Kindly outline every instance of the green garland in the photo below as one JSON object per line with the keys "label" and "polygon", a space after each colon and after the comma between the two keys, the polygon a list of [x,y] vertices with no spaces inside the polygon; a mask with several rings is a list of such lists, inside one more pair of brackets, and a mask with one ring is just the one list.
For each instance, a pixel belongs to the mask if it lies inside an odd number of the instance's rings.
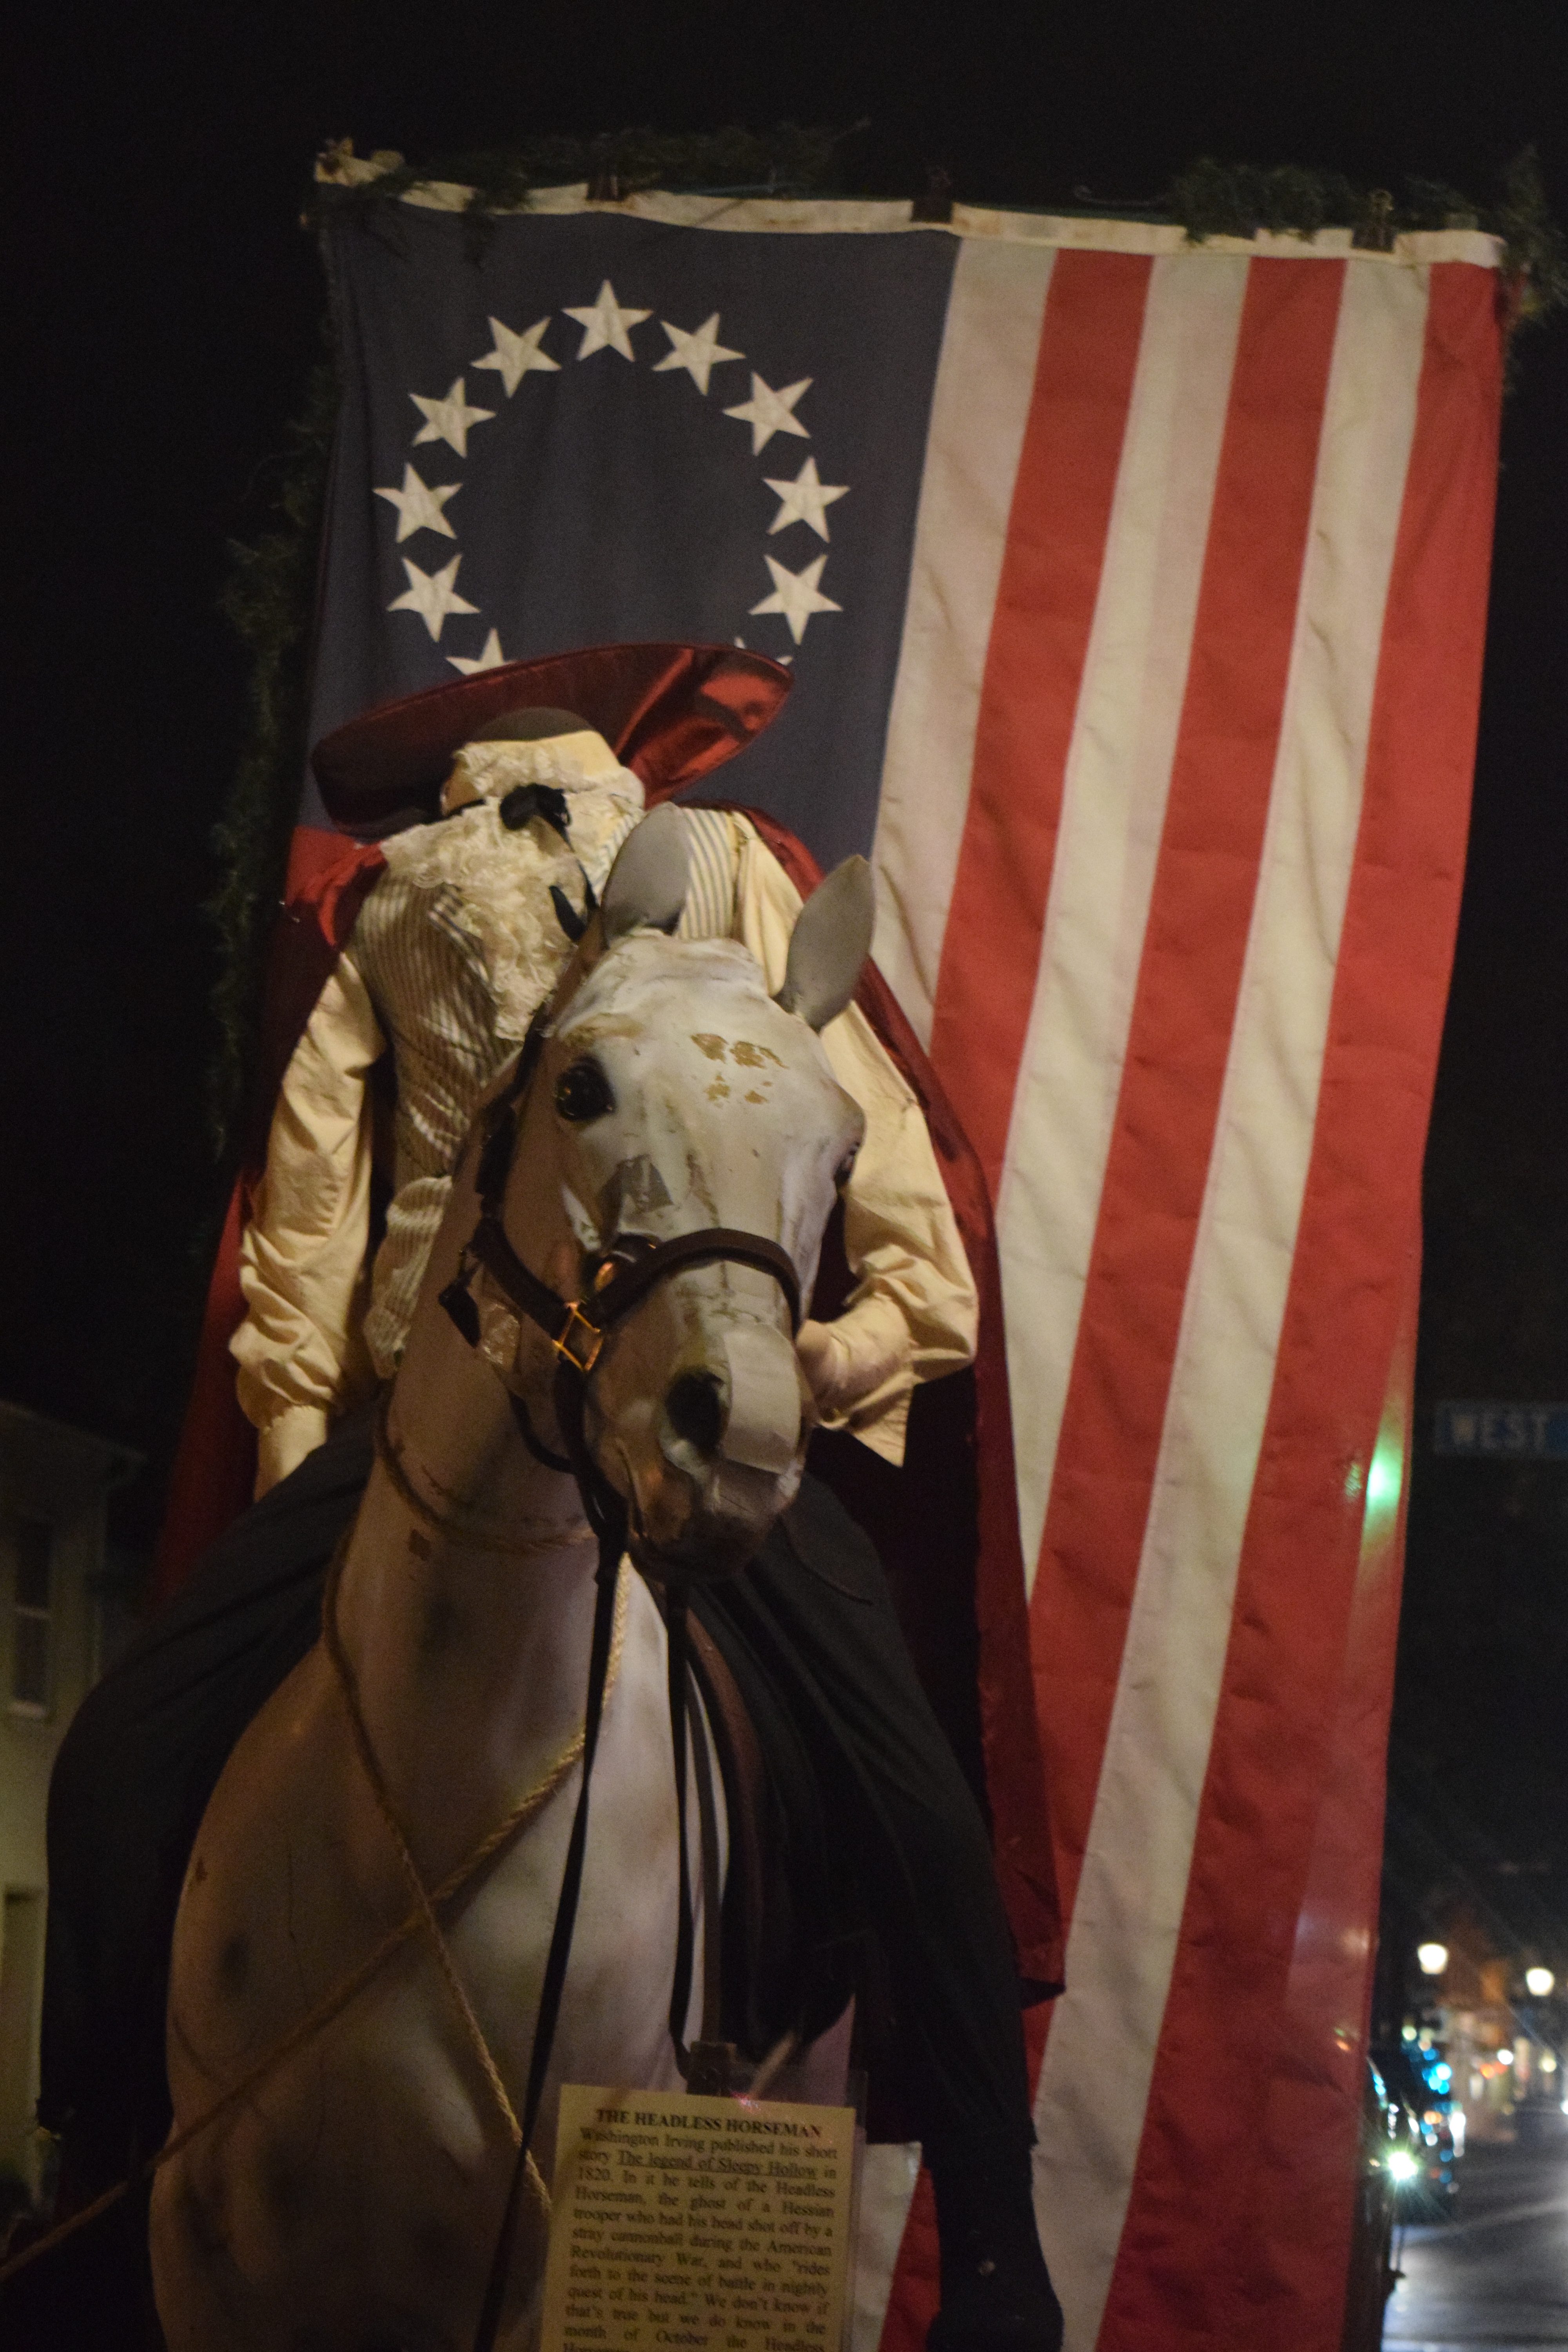
{"label": "green garland", "polygon": [[[281,889],[305,756],[305,683],[320,535],[338,391],[331,366],[317,366],[301,418],[292,426],[273,524],[250,545],[235,545],[223,608],[252,656],[242,753],[225,814],[213,835],[222,880],[208,908],[218,931],[221,976],[213,1000],[221,1037],[211,1081],[212,1118],[219,1156],[231,1154],[255,1060],[266,945]],[[525,208],[533,189],[584,182],[621,196],[655,186],[729,195],[821,194],[831,184],[841,148],[856,132],[784,125],[767,134],[731,129],[710,134],[668,135],[640,128],[594,140],[546,137],[509,151],[454,154],[415,168],[391,153],[370,159],[385,168],[363,184],[314,184],[305,206],[306,226],[318,229],[327,210],[353,212],[385,234],[397,198],[436,181],[468,188],[469,257],[478,258],[499,215]],[[1535,151],[1528,149],[1507,170],[1500,202],[1488,211],[1441,184],[1407,180],[1400,195],[1359,189],[1342,174],[1283,166],[1266,169],[1200,160],[1177,177],[1150,217],[1181,223],[1195,243],[1217,235],[1252,236],[1258,229],[1309,236],[1326,227],[1349,227],[1365,243],[1385,246],[1403,229],[1480,228],[1499,236],[1521,290],[1520,317],[1539,320],[1568,301],[1568,244],[1550,215]]]}
{"label": "green garland", "polygon": [[1359,244],[1387,249],[1400,233],[1425,230],[1483,230],[1502,240],[1507,273],[1520,284],[1520,319],[1538,320],[1568,303],[1568,240],[1551,215],[1536,151],[1530,146],[1506,168],[1499,203],[1487,208],[1444,183],[1407,178],[1400,192],[1360,189],[1342,173],[1284,166],[1224,165],[1208,157],[1198,160],[1170,184],[1161,208],[1165,216],[1183,225],[1194,243],[1219,235],[1252,237],[1260,230],[1309,237],[1326,228],[1350,228]]}
{"label": "green garland", "polygon": [[[374,180],[348,185],[330,181],[314,183],[304,210],[307,226],[317,226],[326,211],[376,212],[381,225],[396,219],[380,207],[436,183],[468,189],[468,257],[480,257],[499,215],[526,208],[535,189],[584,184],[611,202],[652,188],[724,194],[798,196],[823,193],[832,183],[839,149],[866,124],[837,131],[786,123],[765,134],[731,127],[713,133],[668,134],[640,127],[587,139],[567,135],[544,136],[514,149],[457,152],[413,167],[389,150],[369,159],[384,167]],[[336,152],[352,155],[351,142]]]}
{"label": "green garland", "polygon": [[251,656],[240,757],[223,816],[211,835],[222,879],[206,909],[219,934],[220,975],[212,999],[220,1039],[209,1083],[210,1115],[218,1158],[231,1155],[254,1067],[268,940],[282,889],[306,752],[306,677],[317,561],[339,391],[334,367],[323,361],[311,371],[303,415],[291,425],[271,526],[249,544],[230,542],[230,573],[219,606]]}

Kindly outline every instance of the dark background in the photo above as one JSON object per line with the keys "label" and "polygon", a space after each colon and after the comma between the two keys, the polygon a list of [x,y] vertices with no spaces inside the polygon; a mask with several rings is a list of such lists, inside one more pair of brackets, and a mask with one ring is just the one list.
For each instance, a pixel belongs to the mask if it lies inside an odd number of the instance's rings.
{"label": "dark background", "polygon": [[[1193,158],[1335,167],[1366,186],[1436,178],[1493,202],[1506,160],[1536,141],[1557,215],[1568,215],[1568,10],[1429,0],[1421,7],[1058,6],[712,5],[395,10],[323,0],[311,7],[30,11],[11,32],[8,210],[11,421],[4,509],[9,756],[4,778],[0,1393],[138,1446],[150,1469],[120,1503],[120,1538],[132,1555],[150,1541],[186,1381],[218,1190],[204,1112],[216,942],[200,910],[216,880],[210,842],[239,745],[245,662],[216,611],[228,540],[262,529],[318,339],[323,291],[299,207],[314,151],[340,135],[419,159],[549,131],[869,123],[843,151],[842,184],[856,193],[913,194],[940,162],[962,200],[1031,205],[1152,201]],[[1507,415],[1473,845],[1428,1163],[1426,1270],[1406,1611],[1395,1727],[1391,1883],[1413,1923],[1458,1887],[1510,1932],[1538,1942],[1560,1916],[1568,1853],[1568,1469],[1436,1462],[1426,1444],[1436,1396],[1568,1397],[1568,1110],[1563,900],[1568,887],[1568,319],[1524,334]]]}

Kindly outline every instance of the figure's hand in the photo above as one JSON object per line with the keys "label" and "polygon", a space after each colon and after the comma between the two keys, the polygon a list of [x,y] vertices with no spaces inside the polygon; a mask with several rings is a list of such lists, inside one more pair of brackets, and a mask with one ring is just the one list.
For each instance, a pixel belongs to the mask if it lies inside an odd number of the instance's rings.
{"label": "figure's hand", "polygon": [[809,1387],[820,1412],[838,1409],[839,1390],[847,1370],[848,1352],[844,1341],[833,1326],[809,1319],[802,1325],[796,1338],[796,1349]]}
{"label": "figure's hand", "polygon": [[819,1412],[826,1418],[843,1415],[901,1369],[910,1354],[911,1342],[904,1318],[893,1302],[873,1297],[857,1304],[830,1324],[807,1319],[797,1334],[795,1349]]}

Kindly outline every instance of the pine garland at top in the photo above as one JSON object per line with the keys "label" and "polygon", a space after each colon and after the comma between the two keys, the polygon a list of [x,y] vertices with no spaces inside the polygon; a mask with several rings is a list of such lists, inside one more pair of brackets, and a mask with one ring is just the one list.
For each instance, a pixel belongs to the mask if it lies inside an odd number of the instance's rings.
{"label": "pine garland at top", "polygon": [[[218,1154],[230,1158],[254,1061],[266,947],[281,887],[305,756],[307,650],[338,385],[330,364],[314,371],[303,415],[291,432],[272,526],[249,545],[235,545],[223,608],[253,656],[243,747],[226,813],[212,836],[222,880],[207,909],[219,932],[221,975],[214,998],[221,1038],[210,1093]],[[508,151],[455,154],[414,168],[390,153],[369,159],[383,169],[359,185],[315,183],[305,203],[305,225],[317,228],[326,210],[355,212],[379,234],[395,233],[395,200],[434,182],[467,187],[469,258],[479,258],[498,215],[526,208],[534,189],[584,183],[611,200],[653,187],[724,194],[823,194],[832,187],[840,150],[856,131],[784,126],[767,133],[665,134],[643,128],[594,139],[543,137]],[[1502,239],[1506,268],[1519,287],[1518,317],[1539,320],[1568,302],[1568,243],[1551,215],[1534,149],[1528,149],[1508,168],[1500,202],[1488,209],[1440,183],[1406,180],[1400,194],[1359,189],[1342,174],[1286,166],[1225,165],[1202,158],[1175,178],[1157,206],[1095,208],[1113,215],[1182,224],[1194,243],[1219,235],[1252,237],[1259,229],[1310,237],[1323,229],[1350,227],[1359,243],[1386,249],[1403,230],[1482,229]]]}
{"label": "pine garland at top", "polygon": [[[306,225],[316,226],[326,209],[368,212],[434,184],[466,188],[470,258],[482,252],[496,216],[526,208],[535,189],[584,184],[605,201],[616,201],[645,190],[695,191],[723,196],[773,194],[784,197],[821,194],[834,179],[838,150],[866,124],[837,131],[785,124],[765,134],[733,127],[712,133],[668,134],[640,127],[588,139],[559,134],[534,139],[513,149],[458,152],[414,167],[390,150],[368,159],[384,167],[375,178],[348,186],[330,179],[314,183],[305,207]],[[322,162],[353,154],[351,142],[328,151]]]}
{"label": "pine garland at top", "polygon": [[1541,319],[1568,302],[1568,240],[1551,215],[1536,151],[1531,146],[1506,168],[1500,201],[1488,208],[1444,183],[1408,178],[1397,196],[1390,190],[1362,190],[1342,173],[1288,166],[1223,165],[1209,157],[1198,160],[1171,184],[1161,208],[1164,216],[1182,225],[1194,243],[1222,234],[1250,238],[1259,231],[1310,236],[1327,228],[1351,228],[1358,244],[1388,250],[1398,234],[1424,230],[1479,230],[1498,236],[1504,247],[1505,272],[1519,283],[1521,320]]}
{"label": "pine garland at top", "polygon": [[[470,209],[485,214],[524,207],[535,188],[615,180],[619,196],[649,188],[703,189],[721,194],[769,191],[786,195],[819,192],[831,179],[838,149],[866,124],[837,130],[786,123],[762,134],[735,126],[711,133],[664,133],[644,126],[588,138],[552,133],[505,150],[468,151],[436,158],[416,168],[391,152],[373,158],[389,168],[360,192],[373,200],[391,199],[436,182],[471,188]],[[353,152],[345,142],[335,152]]]}

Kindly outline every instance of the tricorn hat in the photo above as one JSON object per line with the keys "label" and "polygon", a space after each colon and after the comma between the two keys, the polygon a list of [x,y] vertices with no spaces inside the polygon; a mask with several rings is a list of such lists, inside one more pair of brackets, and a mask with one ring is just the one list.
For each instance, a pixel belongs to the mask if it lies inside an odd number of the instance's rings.
{"label": "tricorn hat", "polygon": [[764,656],[731,647],[655,643],[610,646],[505,664],[371,709],[320,740],[310,757],[324,804],[334,820],[352,828],[371,825],[430,802],[445,781],[457,751],[502,715],[522,708],[555,708],[579,714],[605,739],[620,761],[640,777],[650,806],[708,772],[742,749],[774,718],[792,685],[790,671]]}

